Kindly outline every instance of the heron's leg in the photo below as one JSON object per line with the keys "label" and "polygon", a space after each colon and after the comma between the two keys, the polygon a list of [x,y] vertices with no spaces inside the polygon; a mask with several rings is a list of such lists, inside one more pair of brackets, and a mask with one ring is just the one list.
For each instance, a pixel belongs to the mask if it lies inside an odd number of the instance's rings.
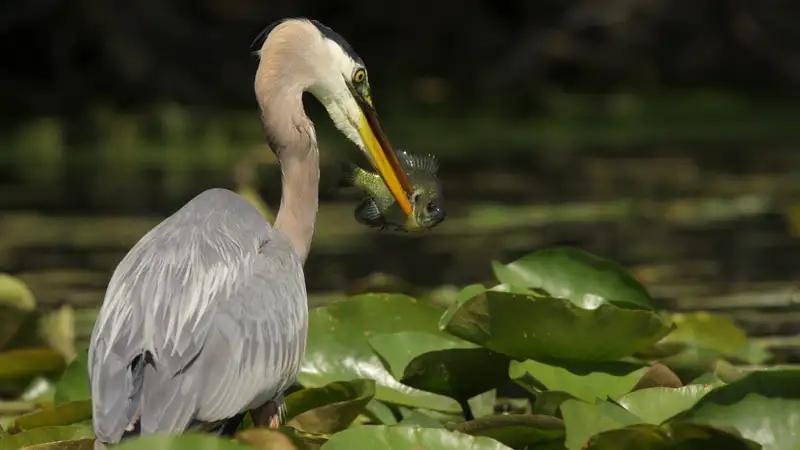
{"label": "heron's leg", "polygon": [[234,416],[227,420],[220,430],[219,435],[222,436],[234,436],[240,424],[242,423],[245,413],[241,413]]}
{"label": "heron's leg", "polygon": [[250,411],[255,427],[261,427],[278,428],[280,425],[278,405],[274,401],[269,401],[257,408],[251,409]]}

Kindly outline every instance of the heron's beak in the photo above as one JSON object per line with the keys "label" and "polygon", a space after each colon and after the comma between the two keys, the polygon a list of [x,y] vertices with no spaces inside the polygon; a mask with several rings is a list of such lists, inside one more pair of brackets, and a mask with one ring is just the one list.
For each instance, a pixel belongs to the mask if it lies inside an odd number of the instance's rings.
{"label": "heron's beak", "polygon": [[380,175],[395,199],[407,216],[412,215],[413,211],[409,199],[409,194],[412,190],[407,175],[400,165],[399,161],[381,126],[374,108],[367,99],[358,101],[362,113],[357,128],[371,158],[373,165]]}

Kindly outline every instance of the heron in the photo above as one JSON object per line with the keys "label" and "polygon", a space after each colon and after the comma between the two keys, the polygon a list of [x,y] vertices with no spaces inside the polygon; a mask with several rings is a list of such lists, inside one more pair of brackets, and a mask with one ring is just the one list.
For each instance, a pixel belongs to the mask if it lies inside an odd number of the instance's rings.
{"label": "heron", "polygon": [[302,18],[281,19],[264,31],[254,87],[269,148],[275,153],[282,171],[282,199],[272,227],[251,203],[226,188],[203,191],[143,236],[129,251],[113,272],[90,341],[88,365],[96,449],[131,436],[160,433],[180,434],[200,424],[220,424],[213,430],[219,434],[233,434],[248,410],[258,426],[278,427],[285,392],[296,382],[305,352],[308,324],[307,295],[303,267],[310,250],[318,207],[319,159],[315,128],[303,109],[302,96],[307,91],[322,103],[337,128],[365,154],[407,215],[412,214],[409,182],[374,110],[366,68],[362,60],[341,36],[319,22]]}

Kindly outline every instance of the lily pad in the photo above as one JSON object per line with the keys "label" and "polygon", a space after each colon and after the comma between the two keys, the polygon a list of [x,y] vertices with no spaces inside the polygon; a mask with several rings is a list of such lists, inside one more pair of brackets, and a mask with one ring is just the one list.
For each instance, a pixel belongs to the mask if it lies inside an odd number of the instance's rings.
{"label": "lily pad", "polygon": [[455,430],[466,434],[489,437],[515,449],[536,448],[541,444],[556,441],[563,441],[565,433],[563,423],[559,418],[543,415],[524,415],[520,414],[514,415],[508,414],[481,418],[455,425]]}
{"label": "lily pad", "polygon": [[364,414],[366,416],[375,423],[386,425],[393,425],[399,423],[391,408],[384,403],[374,399],[366,404]]}
{"label": "lily pad", "polygon": [[654,387],[632,392],[618,399],[618,404],[650,424],[659,425],[668,419],[690,408],[713,389],[713,386],[700,385],[696,384],[678,388]]}
{"label": "lily pad", "polygon": [[654,363],[642,377],[633,389],[634,390],[644,389],[652,387],[668,387],[677,388],[683,385],[679,377],[668,367],[659,363]]}
{"label": "lily pad", "polygon": [[451,397],[461,402],[492,389],[508,379],[508,367],[510,359],[506,356],[454,337],[422,332],[400,332],[389,334],[377,334],[369,338],[369,343],[385,363],[386,367],[401,383],[421,390]]}
{"label": "lily pad", "polygon": [[630,392],[646,372],[648,368],[640,364],[621,362],[591,363],[578,363],[555,365],[532,360],[527,360],[522,362],[512,361],[509,372],[511,378],[524,387],[529,384],[527,375],[532,376],[550,391],[561,391],[566,392],[579,399],[592,403],[596,400],[616,399]]}
{"label": "lily pad", "polygon": [[236,441],[249,446],[254,449],[265,450],[315,450],[320,448],[327,440],[329,436],[325,435],[317,435],[309,433],[305,433],[289,427],[281,427],[277,429],[254,428],[243,431],[237,434]]}
{"label": "lily pad", "polygon": [[403,418],[400,423],[402,425],[409,425],[418,426],[426,428],[445,428],[445,426],[442,422],[428,414],[420,410],[400,407],[400,413],[402,414]]}
{"label": "lily pad", "polygon": [[726,356],[735,356],[748,349],[749,344],[745,332],[727,317],[706,312],[698,312],[690,314],[678,313],[672,315],[672,319],[676,325],[676,329],[665,338],[664,342],[681,343],[704,349],[717,351]]}
{"label": "lily pad", "polygon": [[0,353],[0,380],[29,379],[39,375],[46,374],[57,373],[65,369],[66,363],[64,359],[57,351],[47,348],[27,348],[23,349],[12,350]]}
{"label": "lily pad", "polygon": [[532,414],[542,414],[561,418],[560,408],[564,401],[576,398],[567,392],[557,391],[545,391],[536,393],[535,401],[532,407]]}
{"label": "lily pad", "polygon": [[566,446],[568,450],[578,450],[583,449],[591,437],[599,433],[620,428],[631,425],[644,423],[641,419],[624,409],[612,403],[603,401],[592,404],[577,400],[566,400],[561,406],[561,411],[566,429]]}
{"label": "lily pad", "polygon": [[713,390],[696,403],[693,408],[673,418],[671,422],[678,423],[687,421],[721,427],[732,427],[739,431],[743,437],[757,442],[763,446],[764,450],[793,450],[800,447],[800,436],[797,432],[800,415],[800,370],[770,370],[749,373],[739,380]]}
{"label": "lily pad", "polygon": [[285,419],[289,425],[306,432],[319,433],[334,433],[348,427],[358,415],[363,412],[366,405],[375,396],[375,382],[371,380],[355,380],[346,382],[335,382],[319,388],[306,388],[295,392],[286,397],[285,401],[286,415]]}
{"label": "lily pad", "polygon": [[59,441],[66,441],[93,438],[93,432],[90,426],[71,426],[49,427],[38,428],[9,436],[0,440],[0,450],[18,450],[28,446]]}
{"label": "lily pad", "polygon": [[81,349],[77,354],[76,358],[70,363],[64,371],[56,384],[55,403],[60,404],[91,399],[88,374],[88,349]]}
{"label": "lily pad", "polygon": [[606,303],[593,310],[583,309],[564,299],[485,290],[465,302],[452,305],[440,319],[440,328],[463,339],[518,359],[548,359],[582,361],[614,361],[647,347],[664,337],[671,330],[671,324],[665,317],[652,311],[624,309]]}
{"label": "lily pad", "polygon": [[359,449],[382,450],[412,450],[416,449],[437,450],[461,450],[465,449],[478,450],[510,450],[508,447],[495,440],[484,437],[475,437],[450,430],[397,425],[399,426],[361,426],[348,429],[333,435],[329,441],[322,446],[322,450],[348,450]]}
{"label": "lily pad", "polygon": [[607,431],[592,437],[585,449],[590,450],[670,450],[683,449],[688,450],[706,448],[732,450],[757,450],[761,448],[757,443],[742,438],[731,432],[703,425],[693,424],[671,424],[658,427],[653,425],[643,424]]}
{"label": "lily pad", "polygon": [[184,434],[182,435],[151,435],[126,439],[119,444],[114,446],[114,450],[252,450],[251,447],[218,437],[210,435],[200,434]]}
{"label": "lily pad", "polygon": [[36,309],[36,302],[32,293],[26,285],[19,279],[9,275],[0,273],[0,349],[4,348],[7,344],[19,330],[23,326],[25,317]]}
{"label": "lily pad", "polygon": [[95,440],[92,438],[88,438],[84,439],[63,441],[59,441],[40,444],[25,447],[19,450],[93,450]]}
{"label": "lily pad", "polygon": [[643,285],[618,264],[614,262],[575,248],[561,247],[537,251],[505,265],[494,262],[493,267],[497,280],[503,283],[521,287],[541,289],[554,297],[568,299],[575,305],[585,309],[594,309],[604,304],[612,304],[628,308],[654,310],[653,300]]}
{"label": "lily pad", "polygon": [[459,411],[458,403],[449,398],[409,387],[400,383],[389,373],[366,340],[376,333],[392,333],[402,331],[419,331],[437,333],[437,321],[443,311],[404,295],[396,294],[366,294],[348,298],[310,311],[307,350],[298,380],[304,387],[319,387],[335,381],[346,381],[356,379],[372,379],[376,381],[376,398],[389,403],[452,412]]}
{"label": "lily pad", "polygon": [[92,409],[90,400],[83,400],[59,405],[52,409],[48,409],[23,415],[16,418],[10,429],[12,433],[38,428],[56,426],[72,425],[92,418]]}

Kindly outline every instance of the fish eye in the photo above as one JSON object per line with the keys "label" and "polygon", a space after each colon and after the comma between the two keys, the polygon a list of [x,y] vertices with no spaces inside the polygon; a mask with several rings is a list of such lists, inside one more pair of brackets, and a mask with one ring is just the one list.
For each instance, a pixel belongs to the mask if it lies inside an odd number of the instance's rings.
{"label": "fish eye", "polygon": [[429,202],[426,206],[426,209],[429,214],[433,214],[439,211],[439,209],[437,205],[433,202]]}
{"label": "fish eye", "polygon": [[354,83],[355,83],[359,84],[364,82],[366,78],[366,72],[364,68],[358,68],[355,72],[352,78]]}

